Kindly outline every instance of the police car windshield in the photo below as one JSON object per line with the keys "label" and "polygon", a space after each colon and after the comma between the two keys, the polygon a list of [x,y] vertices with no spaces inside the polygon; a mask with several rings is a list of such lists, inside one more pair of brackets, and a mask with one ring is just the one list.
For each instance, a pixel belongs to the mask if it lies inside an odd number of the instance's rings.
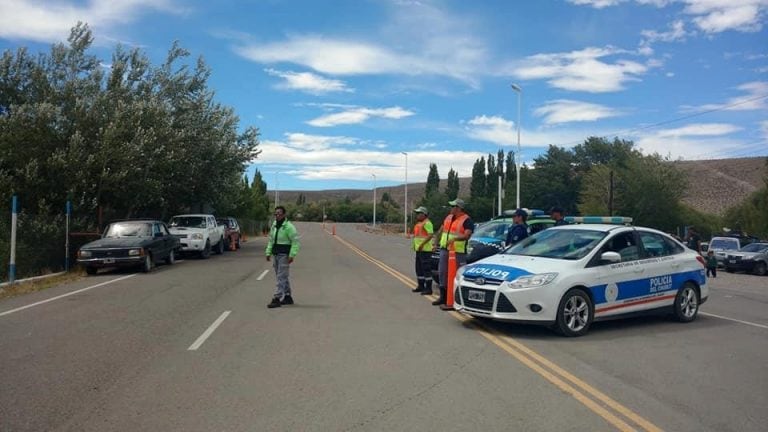
{"label": "police car windshield", "polygon": [[535,234],[503,252],[508,254],[571,260],[577,260],[583,258],[593,250],[607,234],[608,232],[577,229],[548,229]]}
{"label": "police car windshield", "polygon": [[500,240],[505,239],[508,228],[510,224],[509,222],[496,222],[492,221],[479,226],[476,230],[472,235],[472,237],[477,237],[494,238]]}

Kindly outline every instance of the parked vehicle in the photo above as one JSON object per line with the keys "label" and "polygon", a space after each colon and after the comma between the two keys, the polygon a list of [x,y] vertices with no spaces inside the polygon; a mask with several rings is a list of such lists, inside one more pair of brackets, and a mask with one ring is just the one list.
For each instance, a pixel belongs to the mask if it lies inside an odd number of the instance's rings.
{"label": "parked vehicle", "polygon": [[241,229],[237,221],[234,217],[220,217],[216,219],[218,224],[225,227],[224,239],[225,249],[232,251],[233,250],[240,249],[241,245]]}
{"label": "parked vehicle", "polygon": [[759,243],[751,243],[743,247],[737,252],[729,252],[726,257],[725,264],[725,270],[729,272],[738,271],[744,271],[751,272],[762,277],[768,273],[768,242],[761,242]]}
{"label": "parked vehicle", "polygon": [[85,268],[87,274],[92,275],[96,274],[99,268],[110,267],[141,267],[144,272],[150,272],[157,262],[164,261],[170,265],[174,264],[177,252],[180,246],[180,241],[170,233],[168,228],[163,222],[155,220],[128,220],[114,222],[108,225],[101,239],[83,245],[77,253],[77,262]]}
{"label": "parked vehicle", "polygon": [[669,311],[678,321],[687,322],[695,320],[700,305],[707,300],[709,292],[705,275],[704,258],[663,232],[643,227],[585,223],[577,225],[557,226],[537,233],[500,253],[460,268],[455,279],[454,309],[472,316],[507,321],[550,325],[565,336],[580,336],[587,333],[593,321],[620,317],[653,310]]}
{"label": "parked vehicle", "polygon": [[735,252],[742,248],[744,246],[759,240],[753,237],[729,235],[730,236],[720,236],[714,237],[709,241],[708,250],[712,250],[718,262],[718,267],[725,267],[725,263],[728,253]]}
{"label": "parked vehicle", "polygon": [[203,259],[208,258],[212,250],[219,254],[223,254],[225,245],[224,241],[225,227],[217,223],[215,217],[209,214],[185,214],[173,216],[170,221],[170,232],[180,240],[182,252],[196,253]]}

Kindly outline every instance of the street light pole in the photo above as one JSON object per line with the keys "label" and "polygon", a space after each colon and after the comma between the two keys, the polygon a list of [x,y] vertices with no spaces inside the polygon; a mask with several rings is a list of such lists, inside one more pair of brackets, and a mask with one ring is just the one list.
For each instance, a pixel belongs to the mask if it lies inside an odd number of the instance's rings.
{"label": "street light pole", "polygon": [[404,233],[407,237],[408,233],[408,174],[408,152],[401,152],[405,157],[405,183],[404,187],[405,191],[404,206]]}
{"label": "street light pole", "polygon": [[520,155],[521,151],[520,142],[520,130],[521,106],[522,90],[520,86],[513,83],[511,87],[518,95],[518,116],[516,124],[517,128],[517,152],[515,156],[516,166],[516,208],[521,208],[520,199],[520,170],[521,166],[520,161]]}
{"label": "street light pole", "polygon": [[375,231],[376,223],[376,175],[372,173],[371,174],[373,178],[373,228]]}

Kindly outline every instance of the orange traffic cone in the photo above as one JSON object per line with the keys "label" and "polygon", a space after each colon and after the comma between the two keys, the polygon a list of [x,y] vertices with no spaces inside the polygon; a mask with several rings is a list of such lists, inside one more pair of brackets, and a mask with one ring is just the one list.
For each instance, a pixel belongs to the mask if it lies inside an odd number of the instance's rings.
{"label": "orange traffic cone", "polygon": [[332,235],[334,235],[335,237],[336,233],[336,228],[335,223],[332,227]]}
{"label": "orange traffic cone", "polygon": [[448,257],[447,279],[446,306],[452,307],[454,303],[454,280],[457,270],[457,265],[455,251],[450,249]]}

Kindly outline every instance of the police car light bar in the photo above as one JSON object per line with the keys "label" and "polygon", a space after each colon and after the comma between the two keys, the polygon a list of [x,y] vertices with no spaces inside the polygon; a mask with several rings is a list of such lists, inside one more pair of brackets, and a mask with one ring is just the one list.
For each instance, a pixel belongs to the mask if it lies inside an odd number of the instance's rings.
{"label": "police car light bar", "polygon": [[[542,216],[547,215],[545,214],[547,213],[542,210],[538,209],[531,209],[523,208],[523,210],[525,210],[528,215],[528,217],[537,216]],[[506,216],[511,217],[517,209],[510,209],[512,210],[507,210],[503,211],[503,215]]]}
{"label": "police car light bar", "polygon": [[563,219],[570,223],[602,224],[630,224],[634,221],[631,217],[611,216],[585,216],[581,217],[567,216]]}

